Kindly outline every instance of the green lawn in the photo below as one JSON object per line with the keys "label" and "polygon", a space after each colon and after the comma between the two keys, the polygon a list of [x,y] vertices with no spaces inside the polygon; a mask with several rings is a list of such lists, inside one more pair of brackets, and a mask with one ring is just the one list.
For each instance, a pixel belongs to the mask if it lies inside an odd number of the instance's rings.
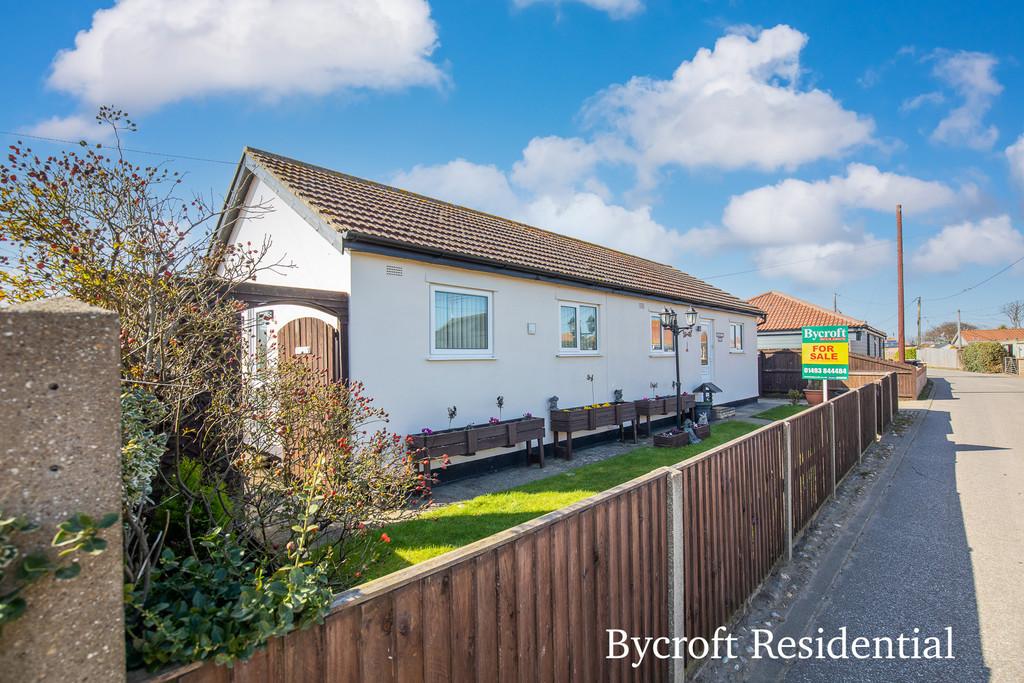
{"label": "green lawn", "polygon": [[753,415],[752,417],[770,420],[779,420],[787,418],[797,414],[811,407],[807,405],[797,405],[787,404],[785,405],[780,405]]}
{"label": "green lawn", "polygon": [[473,499],[427,512],[415,519],[390,525],[383,530],[391,539],[390,544],[377,543],[381,550],[380,558],[371,565],[362,578],[367,580],[379,577],[470,543],[547,513],[622,483],[660,467],[674,464],[754,430],[760,426],[740,421],[727,421],[713,426],[711,437],[696,445],[678,448],[641,447],[624,454],[501,492],[479,496]]}

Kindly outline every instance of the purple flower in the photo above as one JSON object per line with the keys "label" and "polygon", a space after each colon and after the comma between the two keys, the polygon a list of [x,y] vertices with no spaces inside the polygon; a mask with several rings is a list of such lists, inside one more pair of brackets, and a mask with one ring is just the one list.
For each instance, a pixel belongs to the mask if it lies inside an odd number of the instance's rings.
{"label": "purple flower", "polygon": [[525,418],[533,418],[532,413],[528,412],[527,411],[524,415]]}
{"label": "purple flower", "polygon": [[500,420],[499,419],[495,417],[491,417],[489,420],[490,424],[495,425],[495,424],[499,424]]}
{"label": "purple flower", "polygon": [[429,428],[425,427],[421,429],[421,433],[425,435],[429,435],[433,434],[433,431]]}

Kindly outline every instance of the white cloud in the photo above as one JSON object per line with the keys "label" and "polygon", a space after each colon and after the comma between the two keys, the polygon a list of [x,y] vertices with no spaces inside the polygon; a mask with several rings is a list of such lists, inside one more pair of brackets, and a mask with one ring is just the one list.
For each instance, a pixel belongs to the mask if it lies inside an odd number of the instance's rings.
{"label": "white cloud", "polygon": [[476,164],[461,158],[441,165],[418,165],[408,171],[399,172],[393,176],[392,181],[396,186],[453,203],[504,216],[510,216],[521,211],[521,201],[511,187],[505,174],[495,166]]}
{"label": "white cloud", "polygon": [[763,170],[789,169],[817,159],[839,157],[857,146],[872,142],[873,120],[846,109],[827,92],[799,87],[800,55],[808,36],[783,24],[770,29],[729,34],[717,40],[713,50],[700,48],[692,60],[681,63],[670,80],[636,77],[625,84],[613,86],[596,96],[587,109],[587,119],[598,125],[607,126],[635,146],[642,159],[642,179],[661,166],[673,164],[689,168],[706,167],[733,169],[752,167]]}
{"label": "white cloud", "polygon": [[915,266],[923,270],[933,272],[945,272],[954,271],[966,265],[994,265],[1003,264],[1024,256],[1024,234],[1012,226],[1009,216],[1004,214],[974,222],[969,221],[947,226],[923,245],[915,254],[912,261]]}
{"label": "white cloud", "polygon": [[494,166],[476,164],[461,159],[441,165],[417,167],[394,176],[392,181],[395,185],[427,195],[507,217],[533,225],[663,262],[680,253],[684,243],[682,235],[656,222],[647,206],[629,208],[609,203],[605,198],[594,192],[562,189],[554,194],[543,192],[517,194],[510,185],[505,174]]}
{"label": "white cloud", "polygon": [[640,0],[513,0],[516,7],[524,7],[536,4],[545,3],[559,5],[565,2],[578,2],[597,10],[606,12],[614,19],[621,19],[628,18],[644,10],[644,2]]}
{"label": "white cloud", "polygon": [[991,148],[998,136],[998,129],[993,125],[986,126],[983,119],[991,107],[994,99],[1002,92],[1003,88],[994,77],[993,71],[998,62],[992,54],[961,51],[953,53],[938,53],[933,73],[963,98],[963,103],[941,120],[931,135],[932,141],[984,150]]}
{"label": "white cloud", "polygon": [[602,164],[612,164],[632,161],[635,156],[619,139],[611,137],[601,137],[591,142],[577,137],[565,138],[557,136],[533,137],[523,151],[522,158],[513,165],[510,177],[517,186],[535,192],[558,194],[580,187],[606,198],[611,193],[596,176],[597,167]]}
{"label": "white cloud", "polygon": [[1012,177],[1024,188],[1024,133],[1015,142],[1006,148],[1005,152],[1010,168]]}
{"label": "white cloud", "polygon": [[945,96],[940,92],[935,91],[926,93],[910,98],[904,100],[899,107],[900,111],[905,113],[916,110],[926,105],[937,105],[945,102]]}
{"label": "white cloud", "polygon": [[24,129],[28,134],[65,140],[86,140],[92,142],[109,140],[112,136],[112,128],[108,125],[100,125],[93,116],[72,115],[65,117],[55,116],[32,125]]}
{"label": "white cloud", "polygon": [[810,182],[791,178],[732,197],[723,212],[722,223],[730,238],[739,243],[770,245],[801,243],[823,244],[848,238],[847,211],[862,209],[884,212],[894,212],[897,203],[903,203],[920,213],[950,206],[969,195],[970,187],[958,193],[945,184],[882,171],[873,166],[854,163],[848,165],[845,176],[836,175],[824,180]]}
{"label": "white cloud", "polygon": [[756,253],[755,260],[767,278],[783,276],[803,284],[825,286],[834,286],[846,281],[854,280],[875,272],[891,260],[894,247],[892,241],[879,239],[873,235],[867,234],[861,236],[843,240],[763,248]]}
{"label": "white cloud", "polygon": [[136,114],[185,99],[228,93],[270,100],[293,94],[322,94],[345,89],[388,89],[416,85],[437,85],[444,77],[430,57],[437,45],[437,32],[426,0],[349,0],[343,3],[332,0],[119,0],[113,7],[96,11],[90,27],[76,34],[74,47],[57,53],[47,85],[76,97],[87,107],[110,104]]}

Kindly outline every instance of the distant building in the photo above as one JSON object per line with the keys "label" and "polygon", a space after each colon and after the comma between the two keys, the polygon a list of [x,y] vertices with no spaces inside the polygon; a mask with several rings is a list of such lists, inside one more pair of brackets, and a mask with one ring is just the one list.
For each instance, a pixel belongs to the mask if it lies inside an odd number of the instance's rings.
{"label": "distant building", "polygon": [[849,352],[883,359],[886,334],[863,321],[836,311],[830,310],[781,292],[770,291],[750,299],[749,303],[766,312],[765,320],[758,325],[757,334],[758,350],[799,349],[802,341],[802,327],[809,326],[846,325],[849,329]]}
{"label": "distant building", "polygon": [[1020,359],[1024,358],[1024,329],[1018,328],[1007,328],[1005,329],[983,329],[963,330],[960,337],[954,339],[954,345],[961,347],[984,341],[993,341],[1001,344],[1009,356]]}

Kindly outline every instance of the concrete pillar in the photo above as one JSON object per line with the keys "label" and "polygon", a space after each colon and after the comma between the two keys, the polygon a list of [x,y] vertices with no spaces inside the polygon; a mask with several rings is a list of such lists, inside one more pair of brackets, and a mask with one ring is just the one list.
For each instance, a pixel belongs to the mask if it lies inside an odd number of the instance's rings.
{"label": "concrete pillar", "polygon": [[[672,469],[668,471],[667,502],[668,564],[669,576],[669,638],[685,638],[685,581],[683,531],[683,477],[682,472]],[[669,659],[669,680],[675,683],[682,683],[685,679],[685,668],[683,659]]]}
{"label": "concrete pillar", "polygon": [[[6,516],[23,516],[39,524],[41,529],[21,537],[23,553],[42,550],[55,557],[50,545],[57,524],[78,512],[97,518],[121,510],[120,432],[118,321],[116,314],[69,299],[55,299],[0,309],[0,506]],[[110,545],[103,554],[80,556],[81,575],[62,582],[47,576],[22,593],[28,604],[25,615],[5,627],[0,638],[0,679],[14,681],[124,681],[125,674],[122,537],[119,524],[100,532]]]}

